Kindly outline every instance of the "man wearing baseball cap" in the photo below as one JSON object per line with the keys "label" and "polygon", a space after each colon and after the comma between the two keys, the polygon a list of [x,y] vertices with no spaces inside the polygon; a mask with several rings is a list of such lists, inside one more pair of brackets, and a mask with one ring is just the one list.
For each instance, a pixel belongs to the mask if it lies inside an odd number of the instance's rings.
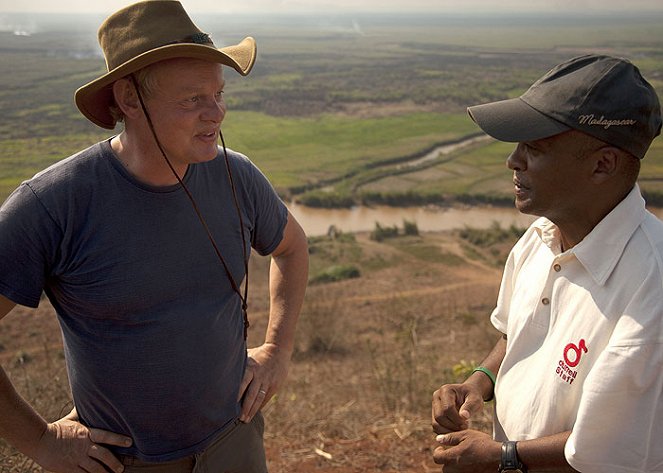
{"label": "man wearing baseball cap", "polygon": [[[221,49],[193,23],[177,0],[153,0],[133,4],[111,15],[100,27],[99,38],[109,71],[76,91],[75,103],[86,118],[105,129],[113,129],[118,121],[124,121],[122,132],[54,165],[19,186],[0,209],[0,319],[18,304],[37,308],[43,290],[54,306],[62,329],[66,361],[75,407],[66,418],[48,423],[18,395],[4,372],[0,369],[0,435],[47,470],[57,472],[236,472],[264,473],[266,469],[260,408],[273,396],[286,377],[293,347],[295,325],[303,300],[307,278],[308,256],[305,234],[261,172],[245,156],[227,149],[219,130],[225,115],[223,65],[247,76],[255,62],[256,48],[252,37]],[[272,257],[270,272],[270,309],[265,344],[246,351],[248,260],[251,249]]]}
{"label": "man wearing baseball cap", "polygon": [[[515,205],[521,212],[539,216],[512,250],[506,264],[497,303],[490,320],[502,336],[488,356],[462,384],[444,384],[433,394],[432,421],[440,445],[433,454],[436,462],[444,465],[443,472],[572,471],[607,473],[663,472],[663,223],[647,211],[636,182],[642,158],[661,129],[661,109],[655,91],[630,61],[601,55],[585,55],[560,64],[547,73],[519,98],[470,107],[469,115],[489,136],[518,144],[506,163],[513,172]],[[494,397],[494,437],[469,428],[471,419]]]}

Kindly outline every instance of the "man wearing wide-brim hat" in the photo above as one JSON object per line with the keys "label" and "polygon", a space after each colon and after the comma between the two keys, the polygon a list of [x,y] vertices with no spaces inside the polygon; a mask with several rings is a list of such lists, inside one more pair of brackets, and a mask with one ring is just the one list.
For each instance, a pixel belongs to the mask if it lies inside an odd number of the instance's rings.
{"label": "man wearing wide-brim hat", "polygon": [[[592,54],[570,59],[550,70],[519,98],[469,107],[470,116],[485,132],[499,140],[518,143],[506,164],[513,172],[515,203],[520,212],[539,216],[513,248],[506,263],[499,296],[490,320],[501,335],[493,350],[463,383],[442,385],[434,394],[432,404],[433,426],[440,444],[433,454],[445,473],[474,472],[580,471],[584,473],[649,473],[663,470],[663,223],[646,209],[637,181],[641,161],[661,129],[661,107],[655,91],[628,59]],[[494,437],[470,428],[470,422],[493,397],[494,401]]]}
{"label": "man wearing wide-brim hat", "polygon": [[[286,377],[294,342],[295,325],[303,300],[307,277],[308,255],[305,234],[261,172],[246,157],[226,148],[219,130],[225,115],[223,65],[247,76],[255,62],[256,44],[250,37],[233,46],[217,48],[211,37],[193,24],[179,1],[157,0],[133,4],[108,17],[98,32],[109,72],[77,90],[74,101],[85,117],[103,128],[113,129],[118,121],[125,123],[122,132],[54,165],[24,183],[2,205],[0,217],[0,318],[17,304],[36,307],[44,290],[56,311],[62,330],[66,360],[75,408],[63,419],[48,423],[16,393],[4,372],[0,369],[0,435],[47,470],[58,472],[150,471],[161,472],[221,471],[266,472],[261,407],[273,396]],[[248,260],[251,249],[273,258],[270,270],[270,309],[265,344],[246,351]]]}

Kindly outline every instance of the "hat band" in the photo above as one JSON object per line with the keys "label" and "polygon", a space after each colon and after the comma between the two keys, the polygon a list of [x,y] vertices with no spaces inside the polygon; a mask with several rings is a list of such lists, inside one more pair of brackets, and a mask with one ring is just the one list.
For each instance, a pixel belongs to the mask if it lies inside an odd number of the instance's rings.
{"label": "hat band", "polygon": [[184,39],[163,44],[162,46],[165,46],[173,44],[184,44],[189,43],[207,45],[213,45],[213,42],[209,34],[200,32],[186,37]]}

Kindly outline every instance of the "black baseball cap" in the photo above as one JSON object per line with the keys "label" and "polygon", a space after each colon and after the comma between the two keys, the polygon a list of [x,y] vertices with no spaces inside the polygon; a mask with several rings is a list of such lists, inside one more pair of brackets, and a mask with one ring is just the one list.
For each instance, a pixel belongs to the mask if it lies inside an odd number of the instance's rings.
{"label": "black baseball cap", "polygon": [[661,131],[661,110],[659,100],[653,88],[642,76],[637,67],[627,60],[609,56],[592,54],[574,58],[556,66],[536,82],[521,97],[469,107],[468,112],[472,119],[489,135],[501,141],[512,142],[532,141],[552,136],[573,129],[580,131],[626,151],[639,158],[643,158],[652,141]]}

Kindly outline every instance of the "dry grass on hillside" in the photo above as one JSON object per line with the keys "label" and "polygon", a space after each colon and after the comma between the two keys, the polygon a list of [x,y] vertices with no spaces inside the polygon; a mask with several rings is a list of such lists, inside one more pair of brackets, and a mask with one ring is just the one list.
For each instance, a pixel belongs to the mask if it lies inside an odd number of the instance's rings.
{"label": "dry grass on hillside", "polygon": [[[286,386],[264,409],[267,424],[265,441],[272,473],[321,471],[356,472],[373,471],[393,472],[438,471],[432,461],[434,438],[430,426],[430,395],[442,383],[464,378],[469,362],[481,360],[498,337],[487,319],[497,294],[501,268],[494,261],[501,259],[512,241],[487,249],[470,245],[449,232],[390,239],[378,244],[366,235],[343,235],[337,240],[322,238],[312,242],[311,276],[337,265],[353,265],[361,271],[358,278],[310,286],[298,328],[297,347]],[[71,408],[58,326],[50,306],[46,300],[36,312],[18,308],[0,323],[0,361],[21,393],[48,419],[54,419]],[[250,345],[261,343],[267,319],[267,258],[252,259],[251,333]],[[0,473],[39,471],[31,461],[15,453],[0,440]],[[490,416],[488,411],[475,427],[490,429]]]}

